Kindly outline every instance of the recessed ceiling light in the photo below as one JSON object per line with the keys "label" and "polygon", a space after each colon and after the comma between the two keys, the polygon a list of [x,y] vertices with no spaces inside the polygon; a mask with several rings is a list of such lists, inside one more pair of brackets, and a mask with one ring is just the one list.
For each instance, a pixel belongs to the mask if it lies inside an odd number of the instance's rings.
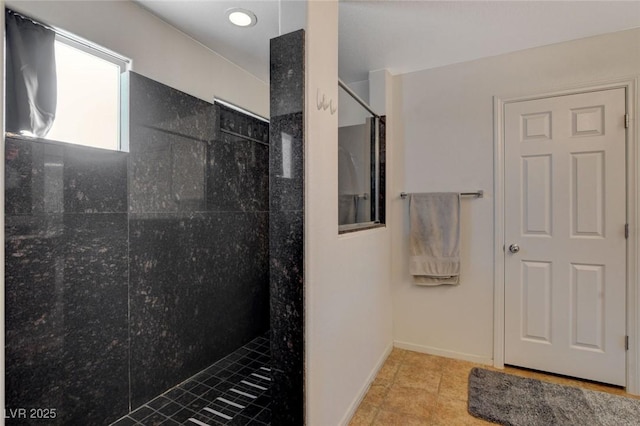
{"label": "recessed ceiling light", "polygon": [[257,23],[257,19],[256,15],[252,12],[248,10],[240,8],[231,8],[226,11],[227,17],[231,23],[237,26],[244,27],[248,27],[253,26]]}

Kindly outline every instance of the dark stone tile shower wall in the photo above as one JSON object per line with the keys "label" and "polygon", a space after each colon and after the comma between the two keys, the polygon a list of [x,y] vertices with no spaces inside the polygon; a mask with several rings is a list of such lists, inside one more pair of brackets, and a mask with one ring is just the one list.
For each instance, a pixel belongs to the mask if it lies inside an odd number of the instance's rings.
{"label": "dark stone tile shower wall", "polygon": [[130,122],[129,205],[131,329],[131,387],[132,409],[142,404],[268,330],[269,326],[268,225],[268,163],[267,124],[224,107],[208,103],[134,73],[130,73]]}
{"label": "dark stone tile shower wall", "polygon": [[[45,424],[107,424],[184,380],[269,329],[268,164],[268,125],[226,108],[204,102],[139,75],[129,73],[129,154],[45,141],[7,138],[5,192],[6,408],[56,408],[56,417]],[[7,424],[33,424],[28,420],[6,420]]]}
{"label": "dark stone tile shower wall", "polygon": [[271,40],[270,89],[271,93],[270,160],[270,221],[269,225],[271,305],[272,403],[271,410],[273,425],[289,425],[296,426],[304,424],[304,199],[304,31],[300,30]]}
{"label": "dark stone tile shower wall", "polygon": [[[6,138],[5,174],[5,323],[6,409],[32,408],[55,409],[55,419],[41,421],[47,424],[101,424],[128,410],[128,390],[127,211],[127,154],[56,143]],[[8,418],[6,424],[34,424],[32,419]]]}

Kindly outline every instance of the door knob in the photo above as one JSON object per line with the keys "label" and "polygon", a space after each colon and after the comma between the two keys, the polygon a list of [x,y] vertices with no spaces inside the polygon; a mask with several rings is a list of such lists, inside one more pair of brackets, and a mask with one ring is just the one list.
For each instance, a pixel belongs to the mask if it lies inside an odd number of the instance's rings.
{"label": "door knob", "polygon": [[514,254],[519,252],[520,250],[520,248],[518,244],[511,244],[509,247],[509,251]]}

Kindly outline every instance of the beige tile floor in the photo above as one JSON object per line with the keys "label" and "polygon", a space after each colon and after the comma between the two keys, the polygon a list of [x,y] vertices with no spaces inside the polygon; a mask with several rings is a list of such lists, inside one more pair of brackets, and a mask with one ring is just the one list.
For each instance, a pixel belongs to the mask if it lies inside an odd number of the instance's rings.
{"label": "beige tile floor", "polygon": [[[381,369],[350,423],[350,426],[372,425],[381,426],[445,425],[450,426],[482,425],[493,424],[473,417],[467,411],[467,381],[470,370],[474,367],[493,369],[489,366],[435,356],[394,348],[392,352]],[[504,372],[551,382],[628,396],[622,388],[614,387],[521,369],[506,367]]]}

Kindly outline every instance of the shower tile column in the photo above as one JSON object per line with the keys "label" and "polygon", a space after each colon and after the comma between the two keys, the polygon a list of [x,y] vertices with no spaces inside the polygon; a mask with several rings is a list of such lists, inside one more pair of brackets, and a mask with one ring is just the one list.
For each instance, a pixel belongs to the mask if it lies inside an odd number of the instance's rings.
{"label": "shower tile column", "polygon": [[270,210],[269,233],[271,335],[272,369],[273,384],[272,393],[272,425],[304,425],[304,254],[304,92],[304,31],[300,30],[271,40],[270,89],[271,94],[270,105],[271,116],[269,168],[270,182]]}

